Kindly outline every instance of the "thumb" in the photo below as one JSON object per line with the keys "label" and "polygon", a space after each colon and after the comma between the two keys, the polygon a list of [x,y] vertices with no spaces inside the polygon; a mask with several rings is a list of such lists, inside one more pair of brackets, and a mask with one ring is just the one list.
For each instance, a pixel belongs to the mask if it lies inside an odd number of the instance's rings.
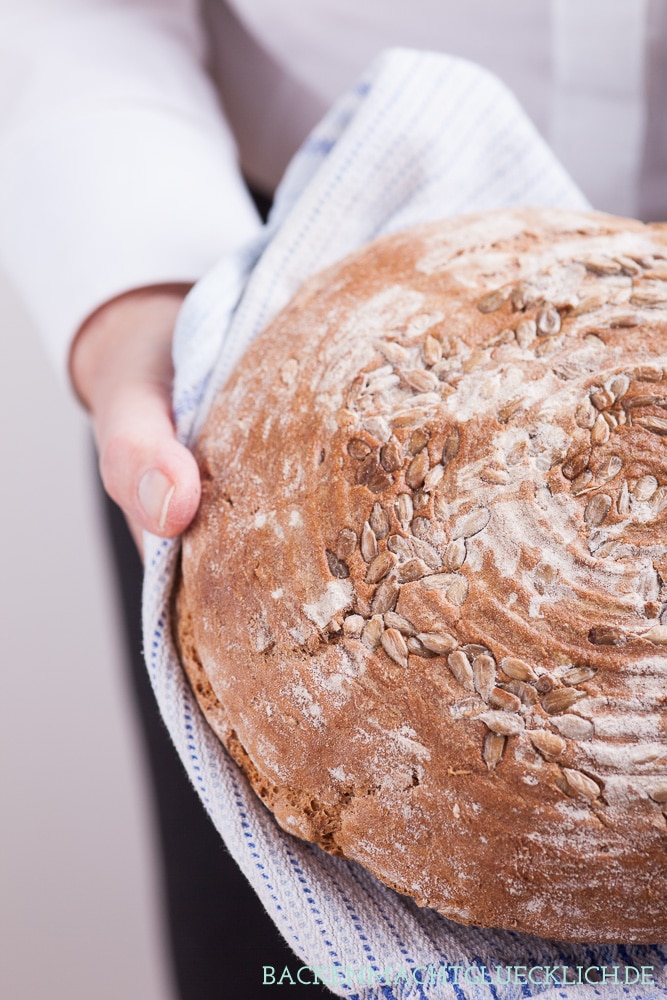
{"label": "thumb", "polygon": [[200,481],[197,465],[191,453],[177,441],[171,414],[171,385],[172,381],[171,342],[175,320],[187,290],[187,286],[161,286],[136,290],[120,296],[104,305],[85,322],[74,343],[71,356],[72,383],[81,400],[91,413],[100,460],[100,471],[105,489],[123,510],[138,546],[141,551],[141,532],[146,530],[164,537],[172,537],[183,531],[194,517],[200,499]]}
{"label": "thumb", "polygon": [[200,497],[200,483],[198,467],[192,453],[177,441],[171,417],[169,386],[146,379],[137,378],[118,386],[108,404],[94,422],[100,457],[100,471],[105,489],[124,511],[136,538],[137,530],[146,530],[163,537],[172,537],[184,531],[196,513]]}

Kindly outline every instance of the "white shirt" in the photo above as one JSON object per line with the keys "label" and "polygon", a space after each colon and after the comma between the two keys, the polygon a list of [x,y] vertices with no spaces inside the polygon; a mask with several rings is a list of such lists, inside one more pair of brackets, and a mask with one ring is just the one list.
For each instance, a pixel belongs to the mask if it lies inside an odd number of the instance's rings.
{"label": "white shirt", "polygon": [[300,0],[207,0],[202,9],[192,0],[9,0],[0,0],[0,255],[64,372],[72,338],[84,319],[102,303],[128,289],[161,282],[194,281],[224,253],[251,235],[259,223],[241,178],[237,154],[247,178],[271,191],[296,147],[331,102],[352,83],[381,49],[397,44],[446,52],[484,64],[506,83],[596,208],[647,219],[667,219],[667,3],[663,0]]}

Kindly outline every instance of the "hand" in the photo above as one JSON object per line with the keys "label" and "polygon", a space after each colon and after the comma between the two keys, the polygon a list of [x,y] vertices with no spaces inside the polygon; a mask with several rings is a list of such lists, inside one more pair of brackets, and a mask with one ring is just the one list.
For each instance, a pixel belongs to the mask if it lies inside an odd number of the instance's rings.
{"label": "hand", "polygon": [[82,326],[73,345],[70,361],[72,382],[81,400],[91,413],[100,462],[100,472],[105,489],[122,509],[142,556],[142,529],[164,537],[173,537],[185,529],[196,513],[200,497],[199,470],[191,452],[176,440],[171,412],[171,389],[173,374],[171,347],[174,323],[189,286],[170,285],[136,290],[117,297],[97,310]]}

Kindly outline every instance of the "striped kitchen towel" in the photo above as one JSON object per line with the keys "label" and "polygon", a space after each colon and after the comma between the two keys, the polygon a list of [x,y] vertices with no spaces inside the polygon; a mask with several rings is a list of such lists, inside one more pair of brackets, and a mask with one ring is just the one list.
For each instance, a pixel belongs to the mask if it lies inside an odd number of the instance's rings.
{"label": "striped kitchen towel", "polygon": [[[246,346],[288,300],[306,278],[372,238],[436,218],[520,204],[585,210],[588,204],[550,152],[510,93],[489,72],[464,61],[434,54],[392,49],[379,58],[359,85],[332,109],[295,157],[280,188],[269,222],[255,242],[221,261],[191,292],[180,316],[174,348],[175,378],[174,407],[180,439],[192,444],[218,387],[225,381]],[[294,971],[307,983],[316,977],[337,994],[355,1000],[455,1000],[513,1000],[540,995],[545,998],[650,998],[667,996],[666,951],[656,946],[593,946],[563,944],[509,932],[460,926],[392,891],[355,864],[332,856],[281,831],[202,718],[175,652],[169,625],[169,599],[180,543],[147,536],[143,612],[147,665],[160,709],[191,780],[219,832],[297,957]],[[266,969],[267,985],[283,973]]]}

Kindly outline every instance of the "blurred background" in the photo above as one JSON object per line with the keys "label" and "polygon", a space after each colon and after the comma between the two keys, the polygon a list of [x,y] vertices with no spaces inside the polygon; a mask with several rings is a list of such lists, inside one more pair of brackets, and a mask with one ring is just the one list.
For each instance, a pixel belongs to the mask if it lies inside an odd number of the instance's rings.
{"label": "blurred background", "polygon": [[0,593],[2,664],[0,682],[0,997],[16,1000],[171,1000],[163,961],[158,900],[147,795],[121,645],[122,638],[98,507],[91,440],[84,414],[58,382],[22,306],[0,272],[0,324],[3,348],[0,369],[0,522],[2,526]]}

